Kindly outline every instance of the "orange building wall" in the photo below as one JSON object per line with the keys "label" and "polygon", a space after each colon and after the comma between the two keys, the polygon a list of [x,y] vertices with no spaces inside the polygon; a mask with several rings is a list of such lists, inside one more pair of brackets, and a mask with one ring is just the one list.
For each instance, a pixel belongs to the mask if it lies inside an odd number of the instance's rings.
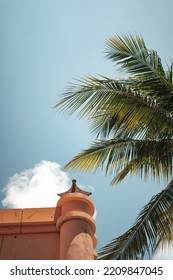
{"label": "orange building wall", "polygon": [[40,260],[58,260],[59,258],[59,249],[58,251],[59,243],[59,235],[58,235],[54,233],[38,233],[36,234],[25,234],[9,235],[5,235],[1,237],[3,240],[0,258],[2,260]]}
{"label": "orange building wall", "polygon": [[[66,192],[60,195],[61,197],[58,202],[56,207],[46,208],[14,209],[0,209],[0,259],[3,260],[35,260],[39,260],[80,259],[97,259],[95,248],[97,242],[95,232],[96,231],[95,222],[92,217],[94,213],[94,206],[92,200],[88,197],[88,193],[81,190],[74,184],[72,189],[72,187]],[[74,187],[76,188],[74,192]]]}
{"label": "orange building wall", "polygon": [[[0,210],[0,259],[40,259],[59,259],[60,235],[56,230],[54,218],[55,208],[35,208],[31,209],[10,209]],[[59,209],[59,215],[60,213],[60,207]]]}

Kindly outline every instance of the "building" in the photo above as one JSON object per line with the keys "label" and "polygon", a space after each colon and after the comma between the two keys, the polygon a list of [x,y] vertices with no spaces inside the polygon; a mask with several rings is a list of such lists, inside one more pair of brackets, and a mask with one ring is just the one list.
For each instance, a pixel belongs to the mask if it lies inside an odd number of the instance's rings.
{"label": "building", "polygon": [[95,222],[93,218],[94,210],[94,206],[92,201],[89,196],[91,193],[81,190],[76,184],[76,180],[73,180],[71,188],[66,192],[59,194],[60,198],[57,203],[56,207],[44,208],[14,209],[0,209],[0,259],[3,260],[82,260],[92,260],[97,259],[97,255],[95,249],[97,241],[96,238],[96,229]]}

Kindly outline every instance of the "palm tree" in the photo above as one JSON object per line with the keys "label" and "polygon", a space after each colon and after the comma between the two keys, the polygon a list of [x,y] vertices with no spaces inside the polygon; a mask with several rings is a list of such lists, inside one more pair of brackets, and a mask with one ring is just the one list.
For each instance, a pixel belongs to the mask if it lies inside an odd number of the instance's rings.
{"label": "palm tree", "polygon": [[105,173],[113,176],[111,183],[112,185],[117,184],[128,174],[132,175],[136,173],[140,173],[142,179],[151,176],[159,182],[164,179],[167,185],[164,190],[154,196],[139,214],[133,226],[125,233],[112,241],[101,249],[99,253],[101,259],[143,259],[146,253],[153,254],[158,246],[165,241],[171,242],[173,218],[173,181],[172,177],[173,167],[173,85],[172,81],[173,73],[173,65],[172,61],[164,70],[161,60],[156,51],[147,48],[143,38],[138,35],[129,34],[110,38],[106,41],[106,56],[119,66],[124,72],[126,78],[120,79],[112,79],[102,76],[95,77],[91,76],[87,76],[76,83],[69,86],[55,107],[63,111],[68,114],[72,114],[77,112],[79,117],[86,117],[90,124],[91,130],[96,134],[96,138],[90,148],[84,150],[72,159],[64,168],[82,171],[89,171],[105,168]]}

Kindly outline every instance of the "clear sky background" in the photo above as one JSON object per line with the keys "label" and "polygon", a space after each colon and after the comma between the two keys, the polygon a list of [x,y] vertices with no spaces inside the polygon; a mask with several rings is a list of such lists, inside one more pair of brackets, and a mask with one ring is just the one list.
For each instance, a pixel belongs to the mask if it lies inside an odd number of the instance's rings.
{"label": "clear sky background", "polygon": [[[127,178],[120,184],[114,187],[109,186],[110,178],[105,178],[104,173],[85,174],[69,172],[64,172],[63,167],[73,156],[83,149],[88,147],[94,136],[89,133],[88,125],[85,120],[79,120],[76,116],[68,117],[52,109],[69,82],[74,82],[76,78],[82,77],[86,74],[96,75],[98,73],[113,78],[119,78],[122,74],[117,71],[111,62],[105,59],[104,48],[105,40],[112,35],[128,33],[140,33],[144,38],[148,47],[157,50],[163,61],[169,61],[172,56],[173,36],[172,28],[173,24],[173,0],[105,0],[62,0],[0,0],[0,130],[1,134],[0,141],[0,192],[1,207],[34,207],[55,206],[58,193],[70,187],[72,178],[77,179],[78,185],[86,190],[92,191],[92,198],[95,202],[98,245],[98,249],[112,239],[125,232],[133,223],[142,207],[149,201],[152,196],[163,188],[164,184],[159,186],[150,180],[142,183],[139,177]],[[173,258],[170,254],[167,258]]]}

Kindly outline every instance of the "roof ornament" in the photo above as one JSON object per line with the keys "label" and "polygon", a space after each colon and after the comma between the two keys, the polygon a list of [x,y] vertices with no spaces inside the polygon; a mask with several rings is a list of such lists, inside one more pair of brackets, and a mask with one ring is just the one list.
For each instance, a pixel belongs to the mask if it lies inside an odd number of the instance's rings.
{"label": "roof ornament", "polygon": [[71,193],[79,193],[89,196],[93,193],[89,192],[88,192],[81,189],[76,185],[76,181],[74,178],[72,181],[72,184],[69,190],[65,192],[58,194],[58,196],[62,197],[66,194]]}

